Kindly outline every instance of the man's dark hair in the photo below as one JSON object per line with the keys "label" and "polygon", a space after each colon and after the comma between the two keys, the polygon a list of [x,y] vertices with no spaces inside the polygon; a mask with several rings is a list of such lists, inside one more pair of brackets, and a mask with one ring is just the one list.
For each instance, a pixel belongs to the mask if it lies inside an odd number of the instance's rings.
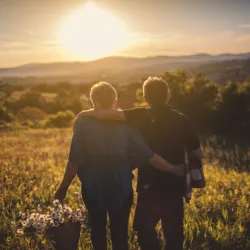
{"label": "man's dark hair", "polygon": [[146,100],[150,105],[160,104],[165,103],[169,100],[170,96],[169,89],[167,82],[163,79],[158,77],[150,77],[144,82],[143,87],[143,93]]}

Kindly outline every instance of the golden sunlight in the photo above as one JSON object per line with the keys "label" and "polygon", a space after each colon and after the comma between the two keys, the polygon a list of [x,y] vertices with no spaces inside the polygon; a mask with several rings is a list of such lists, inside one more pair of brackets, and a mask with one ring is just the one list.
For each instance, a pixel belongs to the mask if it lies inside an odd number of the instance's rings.
{"label": "golden sunlight", "polygon": [[62,46],[64,51],[72,58],[81,60],[85,59],[89,60],[112,55],[127,45],[127,34],[124,23],[118,18],[111,13],[105,10],[100,8],[93,3],[89,3],[69,16],[62,24],[59,35],[59,41]]}

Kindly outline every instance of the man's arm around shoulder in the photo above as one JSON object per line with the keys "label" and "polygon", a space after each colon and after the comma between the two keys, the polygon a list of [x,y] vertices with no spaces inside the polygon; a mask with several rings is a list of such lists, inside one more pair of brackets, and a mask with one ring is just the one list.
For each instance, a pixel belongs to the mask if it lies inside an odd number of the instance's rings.
{"label": "man's arm around shoulder", "polygon": [[144,113],[146,109],[144,108],[135,108],[131,109],[124,110],[116,109],[91,109],[82,111],[77,115],[74,123],[75,123],[82,117],[92,117],[96,119],[103,120],[125,121],[129,122],[132,122],[140,117]]}
{"label": "man's arm around shoulder", "polygon": [[91,109],[87,110],[84,110],[79,113],[76,117],[75,121],[76,121],[82,117],[91,117],[102,120],[111,120],[124,121],[125,119],[124,111],[120,110],[112,109],[99,109],[101,110],[95,109]]}

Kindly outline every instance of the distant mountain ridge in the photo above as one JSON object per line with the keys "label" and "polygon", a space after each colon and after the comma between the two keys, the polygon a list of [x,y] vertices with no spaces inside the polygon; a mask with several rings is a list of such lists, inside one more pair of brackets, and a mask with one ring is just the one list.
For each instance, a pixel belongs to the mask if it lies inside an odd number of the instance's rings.
{"label": "distant mountain ridge", "polygon": [[78,79],[96,80],[101,78],[110,79],[123,75],[127,78],[133,78],[133,74],[135,74],[139,77],[143,77],[144,75],[159,74],[168,70],[174,70],[179,67],[186,68],[202,65],[205,63],[209,63],[234,60],[243,60],[250,59],[250,51],[249,53],[235,54],[223,54],[217,55],[199,54],[184,56],[159,56],[139,58],[135,57],[126,57],[116,56],[103,58],[92,61],[80,62],[66,62],[40,63],[28,64],[10,68],[0,68],[0,77],[67,77],[75,77]]}

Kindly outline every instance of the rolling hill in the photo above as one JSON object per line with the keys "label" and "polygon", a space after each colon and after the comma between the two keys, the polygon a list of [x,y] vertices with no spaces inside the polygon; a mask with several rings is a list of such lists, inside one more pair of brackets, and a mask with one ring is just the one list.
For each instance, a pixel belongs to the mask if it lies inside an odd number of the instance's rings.
{"label": "rolling hill", "polygon": [[195,72],[199,69],[206,72],[207,70],[213,76],[212,78],[217,79],[213,71],[218,68],[218,64],[224,70],[229,68],[239,68],[246,61],[250,60],[250,53],[243,54],[223,54],[219,55],[199,54],[187,56],[161,56],[140,58],[126,57],[108,57],[92,61],[84,62],[67,62],[45,63],[40,63],[28,64],[10,68],[0,68],[0,77],[4,78],[9,77],[41,77],[49,79],[60,78],[74,82],[87,82],[100,80],[119,81],[125,82],[138,80],[149,75],[158,75],[165,71],[170,71],[178,68],[182,68],[190,72]]}

